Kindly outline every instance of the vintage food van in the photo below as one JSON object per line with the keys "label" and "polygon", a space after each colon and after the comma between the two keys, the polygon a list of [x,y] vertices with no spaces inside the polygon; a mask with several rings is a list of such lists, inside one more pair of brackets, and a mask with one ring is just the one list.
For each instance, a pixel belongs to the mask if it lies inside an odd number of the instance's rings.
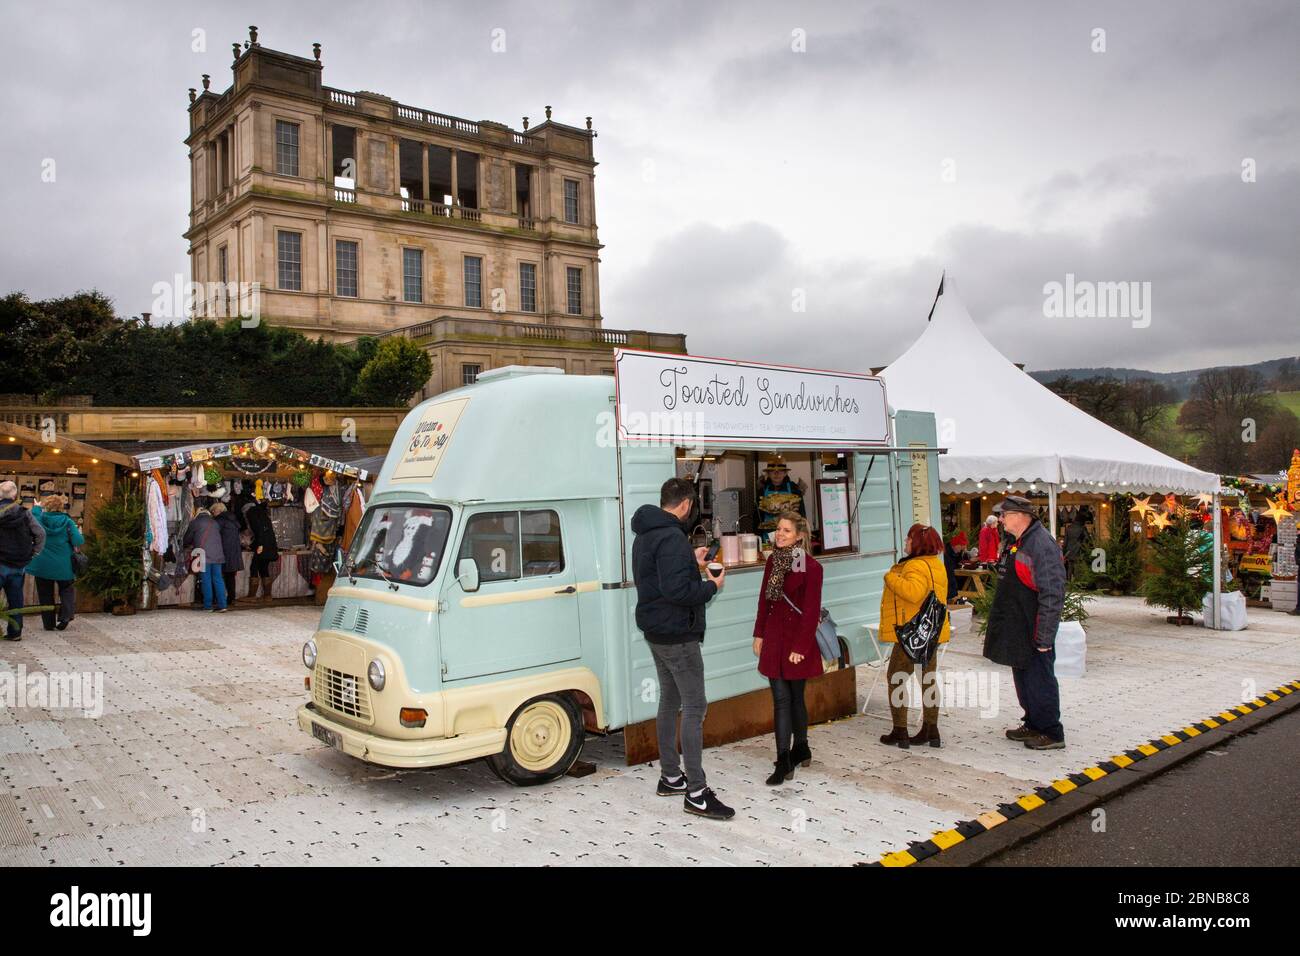
{"label": "vintage food van", "polygon": [[302,650],[311,700],[298,709],[299,729],[356,758],[394,768],[429,767],[484,757],[501,778],[521,786],[552,780],[573,766],[587,733],[624,732],[629,763],[652,759],[657,690],[653,660],[634,619],[636,592],[631,579],[632,515],[641,504],[657,504],[660,485],[674,474],[697,481],[700,513],[691,530],[721,537],[729,566],[725,588],[708,605],[704,654],[709,709],[706,744],[762,732],[771,726],[771,708],[751,647],[764,555],[753,553],[762,481],[771,456],[780,455],[814,529],[824,573],[823,603],[836,621],[848,666],[809,683],[812,720],[854,712],[853,665],[881,658],[867,626],[877,621],[883,576],[912,520],[937,521],[938,483],[933,415],[889,409],[880,378],[620,349],[614,376],[572,376],[552,368],[508,367],[481,374],[475,384],[436,396],[412,410],[398,431],[348,552],[341,560],[316,633]]}

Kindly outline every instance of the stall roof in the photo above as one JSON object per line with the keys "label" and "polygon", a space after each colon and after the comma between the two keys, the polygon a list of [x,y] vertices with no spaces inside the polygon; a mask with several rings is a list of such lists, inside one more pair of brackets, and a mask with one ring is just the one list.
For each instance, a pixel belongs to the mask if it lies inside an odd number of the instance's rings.
{"label": "stall roof", "polygon": [[[299,450],[344,462],[352,463],[370,456],[364,446],[357,442],[347,442],[336,436],[300,436],[284,437],[268,436],[270,440]],[[160,454],[166,454],[178,448],[182,449],[209,446],[215,444],[250,441],[247,437],[237,439],[222,438],[178,445],[175,439],[153,440],[119,439],[106,440],[101,443],[103,447],[137,458]]]}
{"label": "stall roof", "polygon": [[1191,493],[1214,492],[1219,488],[1218,475],[1201,471],[1149,447],[1094,418],[1046,388],[999,353],[981,333],[955,291],[951,278],[946,278],[927,327],[909,349],[882,372],[893,407],[928,410],[935,414],[940,443],[950,449],[938,459],[943,490],[969,490],[975,482],[1034,482],[1082,489],[1091,482],[1108,488],[1127,485],[1127,490]]}
{"label": "stall roof", "polygon": [[[172,459],[181,464],[196,460],[192,457],[195,452],[210,452],[199,460],[232,457],[237,455],[233,448],[251,445],[255,438],[238,438],[198,442],[138,452],[132,456],[136,465],[141,471],[170,464]],[[356,461],[345,461],[318,454],[309,449],[270,439],[270,445],[283,454],[289,455],[302,464],[330,470],[349,477],[358,477],[363,481],[373,479],[374,473],[358,465]]]}
{"label": "stall roof", "polygon": [[25,445],[54,448],[91,458],[96,458],[126,467],[135,467],[132,459],[116,450],[86,443],[57,435],[53,441],[45,441],[41,432],[18,425],[0,420],[0,436],[13,439]]}

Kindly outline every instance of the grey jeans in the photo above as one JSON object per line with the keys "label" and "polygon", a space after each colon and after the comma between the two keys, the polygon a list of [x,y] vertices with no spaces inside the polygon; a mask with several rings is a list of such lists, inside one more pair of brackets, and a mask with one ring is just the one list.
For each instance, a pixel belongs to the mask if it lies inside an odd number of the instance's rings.
{"label": "grey jeans", "polygon": [[659,704],[656,723],[661,769],[663,777],[676,777],[681,773],[677,745],[677,715],[681,715],[681,756],[684,763],[689,792],[695,793],[706,787],[706,777],[702,766],[703,724],[707,708],[701,642],[692,639],[680,644],[649,644],[658,674],[659,688]]}

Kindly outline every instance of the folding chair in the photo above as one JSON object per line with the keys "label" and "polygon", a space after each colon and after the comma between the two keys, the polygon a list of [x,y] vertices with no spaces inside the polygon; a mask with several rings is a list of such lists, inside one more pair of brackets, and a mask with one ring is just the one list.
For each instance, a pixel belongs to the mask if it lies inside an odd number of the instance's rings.
{"label": "folding chair", "polygon": [[[888,719],[892,716],[887,708],[884,713],[871,712],[869,708],[872,697],[878,684],[886,673],[890,654],[884,652],[884,647],[877,638],[877,626],[865,624],[861,626],[868,631],[877,655],[877,660],[866,665],[876,671],[861,711],[862,715],[880,717]],[[935,674],[936,685],[941,696],[940,707],[944,716],[948,717],[952,715],[942,692],[941,676],[944,657],[951,640],[951,634],[949,643],[943,643],[938,646]],[[923,687],[920,674],[914,672],[909,679],[915,681],[923,696]],[[886,682],[886,698],[888,694],[888,683]],[[892,653],[892,644],[889,651]]]}

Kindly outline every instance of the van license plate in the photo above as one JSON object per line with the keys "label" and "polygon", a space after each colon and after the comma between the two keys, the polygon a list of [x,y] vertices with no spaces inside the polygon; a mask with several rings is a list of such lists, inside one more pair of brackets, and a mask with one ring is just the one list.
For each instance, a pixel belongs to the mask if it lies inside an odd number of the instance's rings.
{"label": "van license plate", "polygon": [[312,727],[313,736],[317,739],[331,747],[337,749],[341,749],[341,735],[320,725],[313,722]]}

